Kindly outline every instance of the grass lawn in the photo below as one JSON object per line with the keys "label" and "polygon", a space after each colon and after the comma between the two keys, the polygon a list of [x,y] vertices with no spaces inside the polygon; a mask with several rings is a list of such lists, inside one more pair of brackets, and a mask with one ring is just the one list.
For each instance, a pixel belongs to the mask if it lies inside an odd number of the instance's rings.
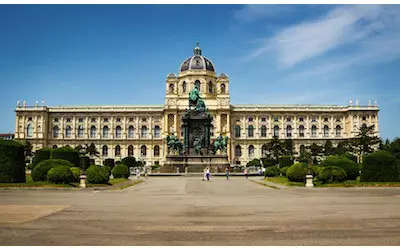
{"label": "grass lawn", "polygon": [[306,184],[302,182],[293,182],[289,181],[287,177],[281,176],[277,176],[279,177],[266,177],[264,180],[269,182],[283,185],[288,186],[303,186]]}
{"label": "grass lawn", "polygon": [[[400,187],[400,182],[361,182],[357,180],[349,180],[339,183],[324,184],[320,185],[315,185],[315,187]],[[301,182],[293,182],[289,181],[287,177],[282,177],[278,176],[280,177],[268,177],[264,179],[266,181],[282,185],[289,186],[305,186],[305,183]]]}
{"label": "grass lawn", "polygon": [[[73,182],[75,183],[67,184],[55,184],[45,181],[34,182],[32,179],[31,174],[26,173],[26,183],[0,183],[0,187],[30,187],[51,188],[79,188],[79,183]],[[120,178],[113,178],[112,180],[111,178],[107,184],[91,184],[87,183],[87,187],[101,187],[110,186],[127,181],[130,179]]]}

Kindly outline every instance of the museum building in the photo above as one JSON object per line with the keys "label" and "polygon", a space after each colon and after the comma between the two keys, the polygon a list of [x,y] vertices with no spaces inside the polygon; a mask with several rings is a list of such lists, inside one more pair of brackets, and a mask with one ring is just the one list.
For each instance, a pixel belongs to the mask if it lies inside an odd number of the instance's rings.
{"label": "museum building", "polygon": [[72,106],[44,106],[44,102],[28,106],[25,101],[16,103],[16,116],[15,139],[31,141],[34,150],[49,147],[55,148],[67,145],[73,147],[94,143],[100,153],[99,162],[107,158],[121,159],[127,156],[133,156],[149,165],[157,164],[165,165],[167,154],[167,146],[165,138],[173,133],[183,140],[182,117],[188,107],[188,93],[197,86],[212,118],[210,133],[212,140],[221,135],[229,137],[227,152],[229,163],[244,165],[252,159],[262,157],[266,150],[264,144],[276,136],[280,139],[293,139],[297,151],[303,145],[310,145],[314,143],[322,145],[329,139],[335,144],[341,140],[346,140],[356,136],[361,125],[374,126],[374,133],[379,136],[378,115],[379,109],[376,102],[361,106],[357,100],[354,106],[351,100],[347,106],[331,105],[280,105],[258,104],[231,104],[229,91],[231,86],[227,75],[223,73],[217,75],[214,65],[211,60],[203,56],[201,48],[197,45],[193,51],[193,55],[182,62],[178,74],[168,73],[165,84],[165,103],[160,105]]}

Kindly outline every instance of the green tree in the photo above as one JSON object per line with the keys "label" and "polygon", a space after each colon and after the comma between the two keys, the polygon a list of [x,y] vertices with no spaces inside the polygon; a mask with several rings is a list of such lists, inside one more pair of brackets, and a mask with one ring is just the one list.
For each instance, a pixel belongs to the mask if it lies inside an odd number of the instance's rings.
{"label": "green tree", "polygon": [[282,142],[283,154],[286,155],[293,156],[294,152],[294,144],[292,139],[286,139]]}
{"label": "green tree", "polygon": [[284,147],[281,141],[276,137],[274,137],[271,141],[265,144],[268,152],[271,157],[278,161],[279,157],[284,154]]}
{"label": "green tree", "polygon": [[391,152],[396,158],[396,159],[400,160],[400,137],[399,139],[398,137],[394,139],[390,144],[388,148],[389,152]]}
{"label": "green tree", "polygon": [[88,146],[87,144],[85,153],[88,154],[89,154],[90,158],[93,158],[94,156],[98,157],[100,153],[98,152],[96,147],[93,142]]}
{"label": "green tree", "polygon": [[318,145],[315,143],[314,143],[309,147],[311,155],[311,156],[313,160],[313,163],[316,164],[318,163],[317,156],[321,156],[323,153],[323,147],[319,145]]}
{"label": "green tree", "polygon": [[364,126],[364,125],[360,128],[359,133],[356,137],[352,139],[352,145],[354,150],[359,154],[361,158],[373,152],[374,151],[373,146],[374,146],[380,143],[380,139],[376,136],[374,134],[374,125],[368,126]]}
{"label": "green tree", "polygon": [[324,155],[327,156],[332,155],[334,154],[334,150],[333,145],[331,141],[332,140],[328,140],[325,142],[324,149]]}
{"label": "green tree", "polygon": [[340,141],[335,149],[335,153],[338,155],[341,155],[347,153],[345,152],[350,152],[352,150],[350,146],[350,142],[346,140],[342,140],[344,141]]}

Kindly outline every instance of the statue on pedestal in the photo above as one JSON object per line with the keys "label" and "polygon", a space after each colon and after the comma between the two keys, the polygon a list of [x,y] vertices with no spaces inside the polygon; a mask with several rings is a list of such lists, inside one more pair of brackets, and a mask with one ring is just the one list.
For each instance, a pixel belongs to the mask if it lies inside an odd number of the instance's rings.
{"label": "statue on pedestal", "polygon": [[171,136],[167,136],[166,138],[168,150],[168,153],[170,153],[170,151],[177,151],[180,155],[183,149],[183,145],[181,141],[172,133],[172,135]]}
{"label": "statue on pedestal", "polygon": [[219,149],[222,153],[226,154],[227,150],[227,146],[229,138],[226,136],[224,137],[220,134],[214,142],[213,145],[213,151],[215,155]]}

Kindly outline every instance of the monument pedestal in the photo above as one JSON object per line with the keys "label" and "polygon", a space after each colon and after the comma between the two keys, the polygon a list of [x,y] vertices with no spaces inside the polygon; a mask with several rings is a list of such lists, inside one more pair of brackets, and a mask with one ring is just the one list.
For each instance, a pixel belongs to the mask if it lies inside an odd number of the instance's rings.
{"label": "monument pedestal", "polygon": [[225,169],[229,164],[228,155],[186,155],[188,156],[180,155],[168,155],[166,163],[163,167],[163,172],[168,173],[176,172],[176,168],[180,168],[178,170],[186,173],[202,173],[206,167],[210,168],[210,173],[224,173]]}

